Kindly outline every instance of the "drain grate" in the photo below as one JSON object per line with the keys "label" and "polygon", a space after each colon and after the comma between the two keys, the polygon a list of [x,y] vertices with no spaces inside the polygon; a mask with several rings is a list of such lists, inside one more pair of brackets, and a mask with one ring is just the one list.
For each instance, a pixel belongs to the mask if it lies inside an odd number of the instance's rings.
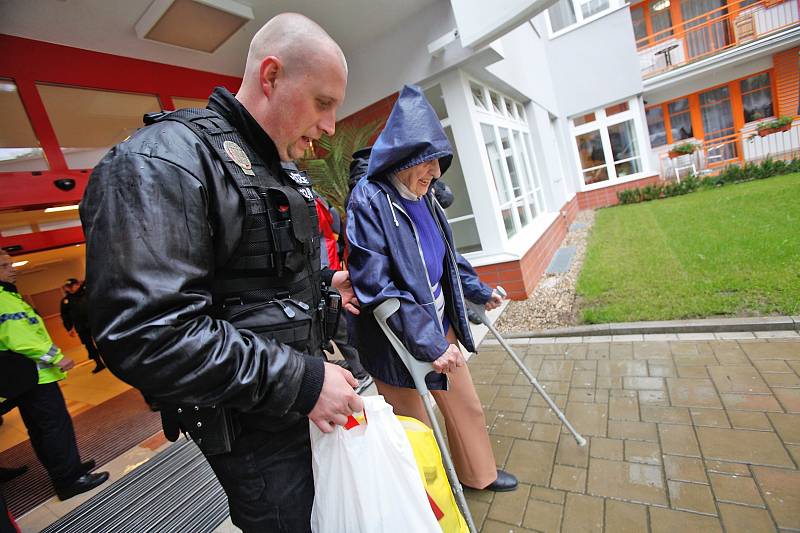
{"label": "drain grate", "polygon": [[572,261],[576,253],[576,246],[570,246],[568,247],[563,247],[557,250],[545,273],[550,274],[566,273],[569,269]]}
{"label": "drain grate", "polygon": [[43,530],[43,533],[68,532],[72,533],[149,532],[180,531],[203,532],[212,533],[228,516],[227,499],[212,470],[202,454],[193,442],[182,439],[135,470],[114,483]]}

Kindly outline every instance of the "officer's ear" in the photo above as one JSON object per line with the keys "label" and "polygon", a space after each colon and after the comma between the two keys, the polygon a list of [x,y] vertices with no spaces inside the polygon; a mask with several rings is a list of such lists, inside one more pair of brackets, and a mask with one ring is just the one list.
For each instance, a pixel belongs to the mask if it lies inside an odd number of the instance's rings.
{"label": "officer's ear", "polygon": [[275,88],[275,84],[281,73],[283,68],[281,60],[275,56],[268,56],[261,62],[260,73],[260,82],[262,90],[265,96],[270,97]]}

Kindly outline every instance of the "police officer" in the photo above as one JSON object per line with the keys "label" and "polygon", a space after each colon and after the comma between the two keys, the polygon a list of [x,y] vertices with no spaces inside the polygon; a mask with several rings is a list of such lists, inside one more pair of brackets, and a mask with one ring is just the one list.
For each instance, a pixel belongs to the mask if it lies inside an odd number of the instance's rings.
{"label": "police officer", "polygon": [[94,460],[81,463],[79,455],[72,421],[66,407],[58,382],[66,377],[66,371],[72,368],[75,363],[53,344],[41,318],[19,294],[15,286],[16,276],[11,257],[0,250],[0,350],[14,353],[4,354],[0,368],[18,377],[17,385],[24,384],[24,368],[20,368],[14,360],[19,354],[35,361],[38,368],[38,384],[29,388],[8,392],[12,387],[4,387],[4,393],[14,398],[0,400],[12,402],[17,406],[30,437],[31,444],[38,458],[47,471],[59,498],[64,500],[94,488],[108,479],[108,472],[88,473],[94,466]]}
{"label": "police officer", "polygon": [[75,278],[68,278],[63,287],[65,294],[61,301],[60,314],[65,329],[72,335],[77,334],[87,350],[88,356],[96,363],[92,373],[98,373],[105,368],[90,331],[88,298],[85,285]]}
{"label": "police officer", "polygon": [[177,428],[188,432],[201,447],[227,494],[233,523],[245,531],[309,531],[313,493],[308,419],[327,433],[363,407],[351,373],[322,359],[323,323],[337,299],[332,293],[324,306],[325,286],[337,288],[346,311],[359,313],[347,272],[320,271],[319,236],[313,196],[307,176],[281,165],[301,156],[313,140],[334,132],[336,110],[344,98],[347,69],[340,47],[315,23],[302,15],[287,13],[272,18],[253,36],[241,86],[235,96],[222,88],[214,89],[206,110],[184,110],[147,119],[152,123],[112,149],[94,170],[79,210],[87,240],[87,276],[93,333],[108,368],[160,408],[168,437],[176,437]]}

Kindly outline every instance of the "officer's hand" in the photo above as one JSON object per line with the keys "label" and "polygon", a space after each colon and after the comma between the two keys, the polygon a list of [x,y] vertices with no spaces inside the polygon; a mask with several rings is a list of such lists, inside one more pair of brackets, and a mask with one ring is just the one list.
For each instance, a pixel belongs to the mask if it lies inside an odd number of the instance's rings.
{"label": "officer's hand", "polygon": [[434,370],[438,373],[449,373],[454,371],[458,367],[462,367],[466,362],[461,352],[457,346],[453,344],[450,344],[447,350],[438,358],[432,363]]}
{"label": "officer's hand", "polygon": [[70,358],[65,356],[56,364],[60,369],[65,372],[72,369],[75,365],[74,361]]}
{"label": "officer's hand", "polygon": [[345,270],[335,272],[332,279],[332,286],[339,292],[342,299],[342,307],[355,316],[360,313],[360,305],[351,284],[349,272]]}
{"label": "officer's hand", "polygon": [[498,307],[502,304],[503,299],[501,295],[499,294],[497,290],[493,290],[492,294],[489,300],[485,303],[485,307],[486,311],[490,311]]}
{"label": "officer's hand", "polygon": [[334,431],[335,425],[346,425],[348,416],[356,412],[363,411],[363,402],[354,390],[358,382],[348,370],[333,364],[325,362],[324,366],[325,370],[323,386],[316,404],[308,416],[311,421],[315,423],[322,432],[327,433]]}

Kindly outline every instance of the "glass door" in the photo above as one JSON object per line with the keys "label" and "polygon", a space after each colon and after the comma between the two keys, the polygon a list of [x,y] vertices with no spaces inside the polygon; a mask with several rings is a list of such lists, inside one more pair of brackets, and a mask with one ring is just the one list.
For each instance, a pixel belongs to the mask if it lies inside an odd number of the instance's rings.
{"label": "glass door", "polygon": [[685,35],[686,51],[688,58],[702,57],[715,51],[724,48],[731,43],[730,34],[727,21],[727,11],[725,0],[681,0],[680,6],[682,18],[685,22]]}
{"label": "glass door", "polygon": [[709,164],[713,164],[738,158],[738,154],[732,108],[728,85],[699,94],[699,98],[703,128],[705,133],[706,158]]}

